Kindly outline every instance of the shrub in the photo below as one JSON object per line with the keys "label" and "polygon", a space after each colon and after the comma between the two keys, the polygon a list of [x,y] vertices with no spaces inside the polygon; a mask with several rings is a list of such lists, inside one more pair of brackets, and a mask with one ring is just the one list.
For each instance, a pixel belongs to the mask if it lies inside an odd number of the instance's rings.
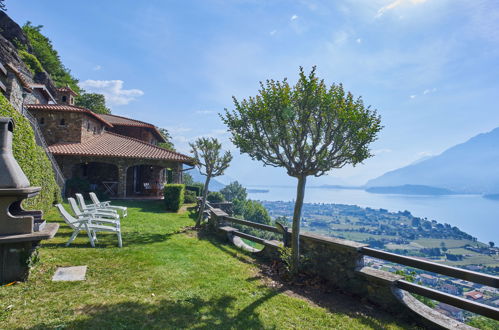
{"label": "shrub", "polygon": [[184,193],[184,203],[196,203],[197,201],[197,199],[195,191],[188,190],[186,189]]}
{"label": "shrub", "polygon": [[209,192],[207,198],[208,202],[213,203],[220,203],[225,201],[224,196],[219,192]]}
{"label": "shrub", "polygon": [[176,212],[179,210],[184,201],[184,197],[185,185],[181,184],[166,184],[163,191],[164,193],[164,198],[165,202],[166,210]]}
{"label": "shrub", "polygon": [[36,56],[24,50],[19,50],[19,55],[22,60],[28,67],[32,73],[33,74],[39,73],[44,71],[42,66]]}
{"label": "shrub", "polygon": [[34,133],[29,122],[22,114],[15,110],[5,97],[0,92],[0,116],[5,117],[11,117],[15,122],[15,127],[13,139],[13,154],[18,163],[30,182],[31,186],[38,186],[43,188],[38,195],[23,202],[23,205],[26,209],[48,211],[52,206],[54,202],[60,201],[60,190],[56,182],[51,163],[43,149],[36,144],[34,137]]}

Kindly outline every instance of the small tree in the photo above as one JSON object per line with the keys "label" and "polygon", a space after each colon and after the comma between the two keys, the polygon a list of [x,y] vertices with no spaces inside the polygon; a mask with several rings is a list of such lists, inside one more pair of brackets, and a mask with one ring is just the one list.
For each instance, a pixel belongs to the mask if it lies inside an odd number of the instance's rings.
{"label": "small tree", "polygon": [[327,87],[324,82],[316,77],[314,67],[308,77],[300,67],[299,81],[292,88],[285,78],[282,82],[267,79],[266,84],[260,83],[261,87],[258,95],[239,102],[234,96],[235,111],[230,112],[225,108],[225,115],[220,115],[232,135],[231,141],[239,148],[242,153],[246,153],[252,158],[263,162],[264,166],[284,167],[289,175],[298,179],[297,192],[292,225],[292,271],[298,271],[300,254],[299,243],[300,221],[307,177],[312,175],[318,177],[333,169],[340,168],[347,164],[355,165],[372,156],[367,146],[376,139],[377,133],[381,130],[380,119],[375,110],[365,107],[361,98],[355,99],[351,93],[346,93],[341,84]]}
{"label": "small tree", "polygon": [[189,143],[190,146],[198,167],[201,174],[206,176],[206,180],[204,185],[202,202],[201,205],[196,223],[196,227],[200,226],[204,211],[210,179],[222,175],[228,167],[232,157],[231,153],[227,151],[221,156],[221,145],[217,139],[213,138],[199,138],[193,143]]}
{"label": "small tree", "polygon": [[246,188],[243,187],[239,182],[235,181],[229,184],[219,191],[224,195],[224,196],[227,201],[239,200],[244,201],[247,197],[247,193]]}

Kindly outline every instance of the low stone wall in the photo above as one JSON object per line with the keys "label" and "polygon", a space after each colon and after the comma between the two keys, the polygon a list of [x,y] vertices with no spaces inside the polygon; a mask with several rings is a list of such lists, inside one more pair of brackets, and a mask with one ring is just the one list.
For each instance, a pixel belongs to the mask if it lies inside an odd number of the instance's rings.
{"label": "low stone wall", "polygon": [[[324,279],[333,287],[349,294],[356,296],[362,301],[367,301],[406,320],[418,323],[430,328],[472,329],[472,328],[435,311],[415,299],[411,294],[396,287],[396,281],[404,277],[388,272],[374,269],[363,265],[363,255],[359,250],[368,245],[347,240],[306,233],[300,235],[301,253],[309,259],[306,265],[307,271]],[[229,223],[223,219],[227,214],[219,209],[212,209],[209,220],[209,226],[217,236],[233,241],[231,234],[225,226],[220,228],[220,224]],[[268,245],[259,253],[269,258],[279,258],[279,247],[275,245]],[[291,233],[288,231],[286,241],[291,242]]]}

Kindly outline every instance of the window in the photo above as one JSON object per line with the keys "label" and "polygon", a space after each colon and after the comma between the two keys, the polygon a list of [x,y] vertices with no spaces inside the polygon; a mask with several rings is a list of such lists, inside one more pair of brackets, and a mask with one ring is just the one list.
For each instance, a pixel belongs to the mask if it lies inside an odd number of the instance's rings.
{"label": "window", "polygon": [[90,121],[88,121],[87,124],[87,130],[91,131],[90,130]]}
{"label": "window", "polygon": [[39,123],[40,125],[44,125],[45,123],[44,117],[42,117],[39,119]]}
{"label": "window", "polygon": [[65,102],[63,103],[67,102],[67,96],[63,95],[65,96],[62,96],[62,102]]}
{"label": "window", "polygon": [[60,121],[60,126],[65,126],[66,124],[65,120],[63,117]]}
{"label": "window", "polygon": [[96,134],[96,128],[94,126],[93,130],[93,134]]}

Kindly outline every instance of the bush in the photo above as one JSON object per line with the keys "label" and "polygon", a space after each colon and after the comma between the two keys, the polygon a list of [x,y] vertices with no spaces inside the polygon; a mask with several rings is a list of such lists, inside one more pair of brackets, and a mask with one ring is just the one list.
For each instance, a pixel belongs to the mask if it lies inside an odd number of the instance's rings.
{"label": "bush", "polygon": [[186,185],[185,188],[188,191],[192,191],[194,192],[196,196],[201,196],[202,192],[202,187],[200,187],[196,185]]}
{"label": "bush", "polygon": [[24,50],[19,50],[19,55],[22,60],[28,67],[32,74],[35,74],[44,71],[42,66],[37,57],[32,54],[31,54]]}
{"label": "bush", "polygon": [[225,201],[223,194],[222,194],[219,192],[209,192],[207,198],[208,202],[213,203],[220,203]]}
{"label": "bush", "polygon": [[40,210],[47,212],[55,202],[61,201],[60,190],[56,182],[51,163],[43,149],[36,144],[34,137],[34,133],[29,122],[22,114],[15,110],[5,97],[0,92],[0,116],[13,118],[15,122],[15,127],[13,139],[13,154],[18,163],[30,182],[31,186],[38,186],[43,188],[38,195],[23,202],[23,206],[27,209],[34,210]]}
{"label": "bush", "polygon": [[181,184],[166,184],[163,191],[164,193],[164,198],[165,202],[166,210],[176,212],[180,209],[184,201],[184,197],[185,185]]}
{"label": "bush", "polygon": [[184,195],[184,203],[196,203],[197,201],[197,199],[195,191],[187,190],[185,190]]}

